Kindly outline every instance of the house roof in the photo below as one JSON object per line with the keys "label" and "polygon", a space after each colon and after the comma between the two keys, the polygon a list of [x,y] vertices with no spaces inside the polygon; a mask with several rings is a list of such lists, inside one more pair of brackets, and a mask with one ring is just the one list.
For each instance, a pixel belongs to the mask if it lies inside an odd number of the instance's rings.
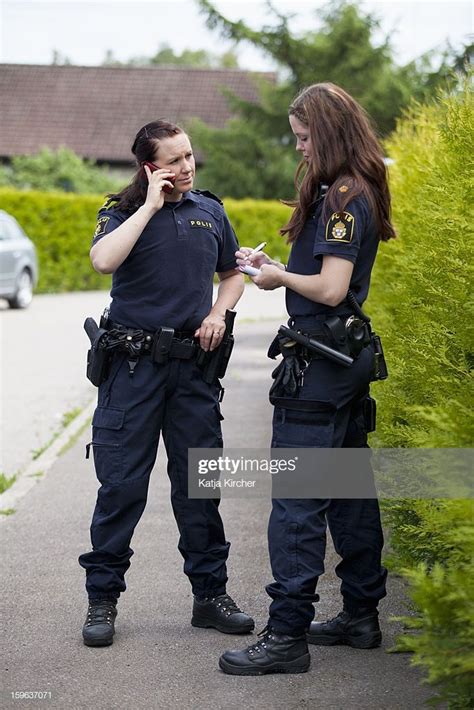
{"label": "house roof", "polygon": [[214,127],[222,127],[231,115],[222,89],[226,87],[245,100],[256,101],[258,97],[255,78],[260,77],[275,81],[274,73],[252,73],[240,70],[220,69],[216,70],[173,66],[139,67],[102,67],[0,64],[0,156],[5,157],[34,153],[44,146],[54,149],[60,146],[67,146],[83,157],[106,162],[129,163],[132,158],[130,148],[136,133],[141,126],[160,117],[178,123],[195,116]]}

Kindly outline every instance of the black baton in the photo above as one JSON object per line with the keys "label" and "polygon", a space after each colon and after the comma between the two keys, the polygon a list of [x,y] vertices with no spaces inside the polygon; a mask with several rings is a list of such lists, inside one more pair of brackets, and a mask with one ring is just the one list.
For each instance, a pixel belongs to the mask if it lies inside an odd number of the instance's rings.
{"label": "black baton", "polygon": [[278,333],[287,337],[304,346],[309,350],[312,350],[325,357],[345,367],[349,367],[353,365],[354,359],[350,357],[308,336],[306,336],[299,332],[282,325],[279,329]]}

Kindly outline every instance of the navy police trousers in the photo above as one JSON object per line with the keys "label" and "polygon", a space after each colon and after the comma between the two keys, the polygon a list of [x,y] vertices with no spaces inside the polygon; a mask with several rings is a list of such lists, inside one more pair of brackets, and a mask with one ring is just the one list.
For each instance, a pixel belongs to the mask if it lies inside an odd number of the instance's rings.
{"label": "navy police trousers", "polygon": [[[323,573],[326,542],[326,524],[329,527],[336,551],[342,559],[335,569],[341,581],[341,590],[345,609],[355,613],[361,607],[374,608],[385,595],[386,570],[380,565],[383,540],[378,501],[374,499],[273,499],[268,531],[270,559],[274,580],[266,589],[272,599],[269,624],[279,633],[301,635],[309,626],[314,616],[313,602],[319,600],[315,592],[318,579]],[[364,349],[351,368],[345,368],[326,359],[312,360],[306,370],[303,384],[298,393],[298,398],[314,402],[316,411],[320,402],[324,416],[319,416],[313,411],[290,411],[279,405],[274,409],[272,448],[311,447],[325,448],[338,447],[367,447],[367,434],[363,411],[363,402],[368,394],[373,354],[370,346]]]}
{"label": "navy police trousers", "polygon": [[178,547],[184,559],[184,572],[189,577],[194,595],[202,597],[224,594],[227,580],[226,567],[229,547],[218,510],[219,500],[188,500],[188,447],[222,447],[221,418],[216,387],[206,384],[194,360],[171,359],[167,364],[156,365],[149,357],[142,357],[131,378],[124,354],[115,354],[109,378],[99,388],[97,408],[94,415],[92,443],[96,472],[100,485],[91,525],[92,551],[79,556],[79,563],[86,571],[86,588],[90,599],[117,599],[126,587],[124,579],[133,551],[130,547],[133,532],[145,508],[150,474],[154,466],[161,430],[168,457],[168,474],[171,484],[171,500],[180,535]]}

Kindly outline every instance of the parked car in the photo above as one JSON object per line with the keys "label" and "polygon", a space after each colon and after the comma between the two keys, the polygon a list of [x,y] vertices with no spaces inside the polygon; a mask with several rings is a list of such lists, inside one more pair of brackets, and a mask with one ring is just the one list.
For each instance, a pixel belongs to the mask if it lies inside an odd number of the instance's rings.
{"label": "parked car", "polygon": [[7,300],[11,308],[26,308],[31,302],[33,295],[33,289],[38,279],[38,264],[36,250],[34,244],[26,235],[16,220],[11,215],[0,209],[0,297]]}

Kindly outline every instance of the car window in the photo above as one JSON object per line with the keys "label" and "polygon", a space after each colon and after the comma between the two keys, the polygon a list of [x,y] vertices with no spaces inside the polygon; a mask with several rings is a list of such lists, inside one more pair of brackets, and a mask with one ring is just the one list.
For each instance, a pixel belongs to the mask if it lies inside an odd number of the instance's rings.
{"label": "car window", "polygon": [[4,241],[9,240],[21,238],[23,237],[22,231],[18,229],[14,223],[7,219],[0,217],[0,240]]}
{"label": "car window", "polygon": [[6,221],[2,219],[0,219],[0,241],[4,241],[10,238],[9,233],[7,227]]}

